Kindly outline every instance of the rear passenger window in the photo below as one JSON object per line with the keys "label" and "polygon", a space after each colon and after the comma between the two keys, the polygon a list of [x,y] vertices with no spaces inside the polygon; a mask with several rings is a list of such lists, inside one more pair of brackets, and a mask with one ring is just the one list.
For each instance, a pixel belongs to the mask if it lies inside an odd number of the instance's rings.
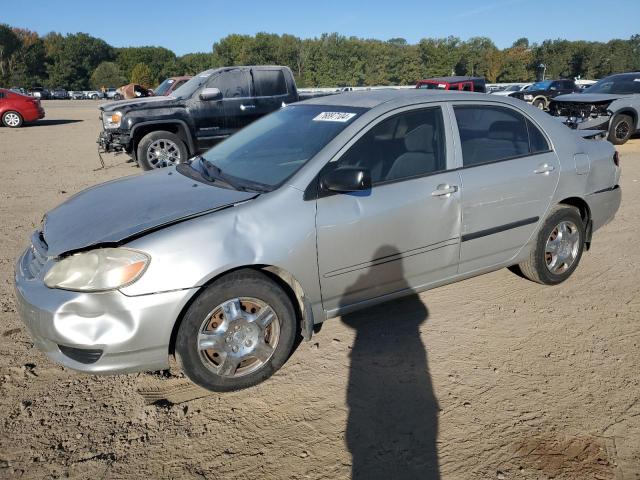
{"label": "rear passenger window", "polygon": [[[520,114],[510,109],[497,106],[453,106],[459,130],[464,166],[469,166],[498,161],[549,150],[546,140],[540,131]],[[530,131],[534,135],[530,145]],[[532,147],[535,142],[535,148]]]}
{"label": "rear passenger window", "polygon": [[441,108],[431,108],[422,110],[407,112],[391,117],[374,126],[343,155],[339,162],[340,167],[346,165],[364,167],[370,170],[374,184],[425,175],[446,169],[445,143]]}
{"label": "rear passenger window", "polygon": [[534,125],[531,121],[527,120],[527,126],[529,134],[530,149],[530,153],[533,154],[545,152],[549,151],[550,147],[547,140],[540,130]]}
{"label": "rear passenger window", "polygon": [[256,70],[258,69],[252,71],[256,96],[270,96],[287,95],[287,88],[284,73],[280,70]]}

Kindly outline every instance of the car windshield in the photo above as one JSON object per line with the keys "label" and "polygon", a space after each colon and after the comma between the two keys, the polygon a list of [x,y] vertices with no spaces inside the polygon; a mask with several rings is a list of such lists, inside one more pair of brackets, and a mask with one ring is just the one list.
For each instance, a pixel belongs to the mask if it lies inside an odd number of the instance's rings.
{"label": "car windshield", "polygon": [[181,86],[174,91],[173,90],[172,96],[182,100],[184,100],[192,97],[195,92],[207,82],[210,78],[214,70],[209,70],[200,73],[189,80]]}
{"label": "car windshield", "polygon": [[225,182],[237,186],[257,186],[256,190],[273,190],[293,175],[337,135],[366,110],[362,108],[314,105],[292,105],[283,108],[253,123],[208,151],[196,161],[192,162],[191,167],[206,178],[219,174]]}
{"label": "car windshield", "polygon": [[154,89],[154,94],[157,96],[164,96],[174,82],[174,79],[165,79],[158,87]]}
{"label": "car windshield", "polygon": [[504,90],[506,91],[510,91],[514,92],[515,91],[519,91],[521,90],[521,86],[517,85],[511,85]]}
{"label": "car windshield", "polygon": [[532,91],[537,90],[547,90],[551,87],[552,81],[548,80],[550,81],[546,81],[536,82],[527,89]]}
{"label": "car windshield", "polygon": [[640,94],[640,74],[635,75],[621,75],[604,78],[588,88],[584,89],[583,93],[623,94]]}

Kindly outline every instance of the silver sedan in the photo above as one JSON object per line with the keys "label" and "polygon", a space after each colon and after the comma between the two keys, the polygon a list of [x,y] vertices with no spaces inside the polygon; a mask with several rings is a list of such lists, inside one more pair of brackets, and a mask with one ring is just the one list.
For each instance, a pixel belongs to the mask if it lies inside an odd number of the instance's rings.
{"label": "silver sedan", "polygon": [[459,92],[378,90],[323,97],[285,107],[247,127],[203,155],[179,166],[114,181],[85,190],[48,213],[16,265],[15,282],[20,313],[37,346],[65,366],[92,374],[164,369],[174,353],[188,377],[201,386],[218,391],[244,388],[265,380],[286,362],[298,335],[310,339],[316,324],[351,311],[509,266],[535,282],[553,286],[572,275],[595,232],[613,218],[620,204],[618,156],[610,142],[584,139],[545,113],[522,102],[505,97]]}

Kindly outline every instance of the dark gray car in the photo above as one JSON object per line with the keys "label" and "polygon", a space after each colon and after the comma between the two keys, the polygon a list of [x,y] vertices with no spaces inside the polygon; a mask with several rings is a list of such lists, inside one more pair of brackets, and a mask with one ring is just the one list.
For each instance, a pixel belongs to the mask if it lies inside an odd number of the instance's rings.
{"label": "dark gray car", "polygon": [[237,390],[265,380],[286,362],[298,334],[310,340],[315,325],[354,310],[505,267],[517,266],[531,280],[552,286],[571,276],[596,231],[613,218],[620,204],[618,156],[609,142],[584,139],[545,113],[518,100],[475,93],[381,90],[325,97],[287,106],[247,127],[192,162],[103,184],[81,192],[48,213],[17,264],[15,278],[19,311],[37,346],[68,367],[95,374],[167,368],[169,355],[175,353],[188,377],[210,390]]}

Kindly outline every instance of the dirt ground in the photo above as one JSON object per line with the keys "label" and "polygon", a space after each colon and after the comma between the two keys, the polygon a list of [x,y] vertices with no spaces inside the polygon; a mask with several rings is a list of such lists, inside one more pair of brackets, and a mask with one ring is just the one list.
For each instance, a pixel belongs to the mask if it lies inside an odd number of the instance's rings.
{"label": "dirt ground", "polygon": [[0,478],[307,479],[377,478],[454,479],[640,479],[640,138],[621,147],[623,203],[615,220],[595,235],[593,245],[570,280],[556,288],[537,285],[504,270],[328,322],[310,343],[303,343],[280,372],[257,388],[229,394],[209,394],[188,385],[178,372],[97,377],[78,374],[54,364],[34,348],[17,315],[12,285],[13,265],[43,213],[86,186],[140,172],[122,157],[107,157],[109,169],[98,171],[95,139],[100,128],[96,103],[89,101],[45,102],[46,120],[19,130],[0,129]]}

